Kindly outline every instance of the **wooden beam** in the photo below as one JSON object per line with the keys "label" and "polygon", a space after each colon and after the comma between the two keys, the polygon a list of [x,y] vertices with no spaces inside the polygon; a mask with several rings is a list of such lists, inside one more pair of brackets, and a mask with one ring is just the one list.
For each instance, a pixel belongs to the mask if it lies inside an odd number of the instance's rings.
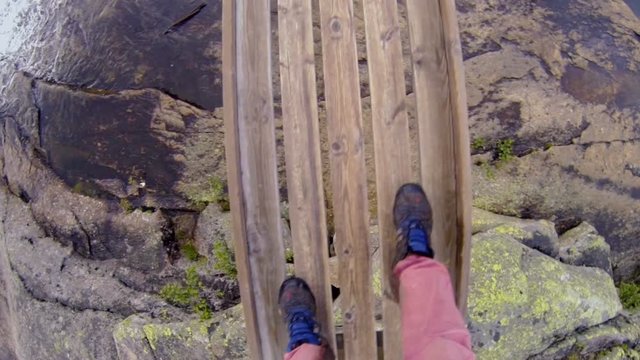
{"label": "wooden beam", "polygon": [[271,69],[270,14],[268,1],[225,0],[223,4],[223,65],[225,130],[229,191],[233,220],[233,232],[241,295],[246,321],[247,335],[251,356],[256,359],[281,359],[286,345],[286,336],[277,304],[278,288],[284,277],[284,253],[281,235],[281,225],[277,179]]}
{"label": "wooden beam", "polygon": [[337,251],[340,261],[340,280],[344,326],[344,354],[347,359],[376,359],[375,334],[373,320],[373,304],[371,284],[369,250],[368,246],[369,224],[366,174],[364,152],[364,138],[359,86],[359,77],[352,0],[323,0],[319,2],[321,27],[328,135],[330,147],[331,178],[337,243]]}
{"label": "wooden beam", "polygon": [[279,0],[278,4],[280,68],[288,193],[295,269],[296,275],[306,279],[315,295],[317,306],[317,319],[322,326],[321,333],[328,340],[330,348],[336,353],[336,344],[328,266],[328,239],[326,221],[325,200],[323,190],[318,113],[311,0]]}
{"label": "wooden beam", "polygon": [[440,0],[442,18],[444,33],[444,40],[448,64],[449,86],[452,115],[454,146],[454,156],[456,168],[457,224],[457,263],[458,269],[454,283],[454,288],[457,295],[457,304],[463,315],[466,313],[470,266],[471,247],[472,207],[472,192],[471,157],[468,118],[468,111],[462,51],[455,1],[451,0]]}
{"label": "wooden beam", "polygon": [[403,184],[411,181],[410,142],[408,121],[405,105],[406,92],[400,28],[397,7],[397,0],[363,0],[365,22],[369,72],[375,156],[378,212],[378,218],[382,256],[382,280],[384,296],[383,301],[384,341],[385,359],[403,359],[401,332],[400,309],[397,300],[392,297],[392,285],[390,281],[393,275],[392,263],[396,252],[396,231],[393,221],[393,207],[396,190]]}
{"label": "wooden beam", "polygon": [[409,22],[419,131],[422,184],[431,202],[434,218],[432,240],[436,258],[444,263],[449,269],[458,305],[463,311],[466,303],[466,285],[468,276],[470,233],[470,161],[463,73],[457,29],[453,0],[406,0]]}

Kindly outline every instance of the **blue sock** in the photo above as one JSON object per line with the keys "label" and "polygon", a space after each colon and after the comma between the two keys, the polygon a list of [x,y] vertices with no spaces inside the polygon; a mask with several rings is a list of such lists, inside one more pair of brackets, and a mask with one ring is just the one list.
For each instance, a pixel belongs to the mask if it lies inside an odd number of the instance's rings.
{"label": "blue sock", "polygon": [[316,325],[312,311],[304,306],[299,308],[295,308],[290,311],[288,328],[290,340],[287,348],[287,352],[291,351],[302,344],[307,343],[316,345],[320,345],[321,343],[319,336],[314,332]]}
{"label": "blue sock", "polygon": [[413,253],[432,258],[433,256],[433,252],[430,246],[429,236],[424,229],[420,226],[418,221],[413,221],[409,224],[409,228],[407,238],[408,246],[409,250]]}

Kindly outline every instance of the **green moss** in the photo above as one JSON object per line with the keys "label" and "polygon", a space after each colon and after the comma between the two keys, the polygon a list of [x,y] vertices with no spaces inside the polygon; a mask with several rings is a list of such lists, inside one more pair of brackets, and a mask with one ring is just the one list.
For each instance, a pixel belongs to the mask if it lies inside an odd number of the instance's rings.
{"label": "green moss", "polygon": [[120,207],[127,213],[129,213],[133,212],[134,208],[134,207],[131,203],[127,198],[124,198],[120,199]]}
{"label": "green moss", "polygon": [[514,139],[502,139],[497,144],[497,156],[499,161],[505,163],[509,161],[514,157],[513,151]]}
{"label": "green moss", "polygon": [[575,353],[572,353],[567,356],[567,360],[580,360],[580,356],[579,354],[574,352]]}
{"label": "green moss", "polygon": [[486,178],[490,180],[495,180],[495,170],[493,166],[487,162],[482,162],[480,165],[480,166],[483,171]]}
{"label": "green moss", "polygon": [[187,197],[192,203],[194,207],[200,211],[204,210],[207,205],[211,203],[217,203],[222,211],[230,211],[230,206],[228,196],[225,192],[225,182],[221,179],[217,177],[210,177],[207,182],[205,190],[198,190],[187,193]]}
{"label": "green moss", "polygon": [[186,271],[184,283],[185,284],[173,283],[165,285],[161,290],[159,295],[168,302],[176,306],[183,307],[189,307],[194,313],[198,314],[201,320],[207,320],[211,318],[211,310],[205,297],[200,294],[205,289],[196,270],[195,266],[191,266]]}
{"label": "green moss", "polygon": [[626,283],[624,282],[620,284],[619,293],[620,299],[624,308],[633,311],[640,310],[640,284],[634,283]]}
{"label": "green moss", "polygon": [[179,247],[180,248],[181,254],[186,258],[191,261],[195,262],[199,259],[201,255],[198,252],[194,244],[190,242],[189,242]]}
{"label": "green moss", "polygon": [[192,301],[192,299],[197,298],[200,294],[187,287],[186,287],[176,283],[166,284],[161,290],[159,295],[168,302],[176,306],[187,307]]}
{"label": "green moss", "polygon": [[294,254],[292,249],[288,248],[286,248],[285,251],[285,259],[287,263],[294,263]]}
{"label": "green moss", "polygon": [[207,320],[211,319],[212,315],[212,311],[207,302],[206,299],[201,299],[193,308],[194,312],[198,315],[201,320]]}
{"label": "green moss", "polygon": [[183,242],[187,242],[189,239],[189,233],[187,230],[183,229],[177,229],[175,232],[175,238],[178,242],[182,243]]}
{"label": "green moss", "polygon": [[224,291],[220,290],[215,290],[215,292],[214,293],[217,298],[221,299],[225,297],[225,295]]}
{"label": "green moss", "polygon": [[81,181],[80,181],[73,186],[72,191],[74,193],[90,197],[96,197],[98,196],[100,191],[99,190],[95,184],[89,182]]}
{"label": "green moss", "polygon": [[233,254],[224,241],[220,240],[214,242],[213,252],[214,262],[213,268],[223,273],[232,279],[236,279],[237,275],[237,270]]}
{"label": "green moss", "polygon": [[477,151],[484,151],[486,147],[486,140],[482,137],[478,137],[480,138],[476,138],[471,142],[471,146],[472,150]]}

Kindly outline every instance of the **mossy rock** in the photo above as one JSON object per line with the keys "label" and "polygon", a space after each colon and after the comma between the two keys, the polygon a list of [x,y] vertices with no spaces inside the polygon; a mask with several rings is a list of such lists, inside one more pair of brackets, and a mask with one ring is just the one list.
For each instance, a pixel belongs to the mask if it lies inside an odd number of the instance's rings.
{"label": "mossy rock", "polygon": [[474,234],[480,232],[488,232],[503,235],[509,235],[520,242],[529,247],[540,251],[549,256],[556,257],[559,252],[559,243],[558,236],[555,229],[555,225],[551,222],[546,220],[537,220],[521,219],[494,214],[477,208],[473,208],[472,215],[472,231]]}
{"label": "mossy rock", "polygon": [[568,231],[561,236],[560,241],[560,260],[566,263],[579,266],[587,266],[600,268],[612,275],[611,254],[610,246],[594,227],[587,222],[583,222],[578,226]]}
{"label": "mossy rock", "polygon": [[213,318],[205,321],[197,320],[181,322],[160,323],[156,320],[134,315],[119,323],[114,330],[113,335],[120,358],[144,360],[151,359],[181,360],[212,359],[248,359],[243,310],[241,305],[237,306],[215,314]]}
{"label": "mossy rock", "polygon": [[546,349],[558,338],[570,334],[579,328],[587,328],[611,319],[622,310],[612,279],[601,269],[565,265],[520,243],[512,233],[493,231],[474,235],[472,244],[471,273],[468,314],[474,349],[479,359],[525,359]]}

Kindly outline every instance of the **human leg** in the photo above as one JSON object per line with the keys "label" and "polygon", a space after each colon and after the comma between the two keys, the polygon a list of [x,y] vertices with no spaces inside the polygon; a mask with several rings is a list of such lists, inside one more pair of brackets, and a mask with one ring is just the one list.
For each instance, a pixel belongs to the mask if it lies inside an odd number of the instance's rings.
{"label": "human leg", "polygon": [[398,231],[398,243],[394,274],[399,284],[398,294],[402,313],[403,345],[405,359],[474,359],[475,357],[471,349],[470,337],[464,321],[455,304],[454,295],[448,270],[434,259],[429,239],[432,226],[432,217],[431,208],[422,188],[416,184],[405,184],[398,190],[394,207],[394,222]]}

